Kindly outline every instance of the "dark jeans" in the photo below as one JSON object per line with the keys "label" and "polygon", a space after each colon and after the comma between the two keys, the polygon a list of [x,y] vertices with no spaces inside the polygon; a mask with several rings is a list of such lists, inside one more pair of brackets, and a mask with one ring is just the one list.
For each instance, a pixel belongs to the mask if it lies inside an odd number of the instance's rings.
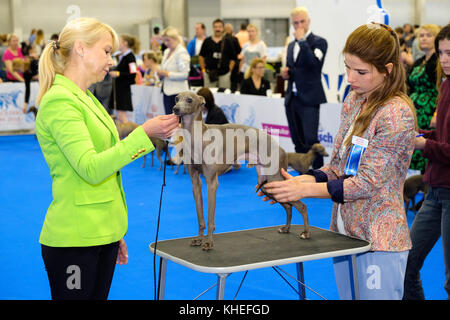
{"label": "dark jeans", "polygon": [[404,287],[404,294],[403,299],[408,300],[425,299],[425,297],[420,278],[420,271],[428,254],[442,234],[445,269],[445,282],[444,287],[447,293],[449,300],[450,296],[450,271],[449,273],[450,254],[450,189],[446,188],[439,188],[430,187],[424,201],[411,226],[411,232],[412,248],[409,253],[407,264]]}
{"label": "dark jeans", "polygon": [[[298,97],[294,96],[285,108],[291,137],[292,141],[295,146],[295,152],[300,153],[305,153],[309,151],[312,145],[319,142],[318,137],[318,133],[320,110],[320,105],[310,106],[302,105]],[[323,156],[318,155],[312,165],[313,169],[317,169],[323,166]]]}
{"label": "dark jeans", "polygon": [[85,247],[52,247],[41,245],[42,249],[42,255],[49,280],[52,300],[106,300],[108,296],[114,272],[119,247],[117,242],[109,244],[97,246]]}
{"label": "dark jeans", "polygon": [[173,108],[175,105],[176,104],[175,99],[177,95],[169,95],[163,94],[163,98],[165,113],[166,115],[174,113],[173,112]]}

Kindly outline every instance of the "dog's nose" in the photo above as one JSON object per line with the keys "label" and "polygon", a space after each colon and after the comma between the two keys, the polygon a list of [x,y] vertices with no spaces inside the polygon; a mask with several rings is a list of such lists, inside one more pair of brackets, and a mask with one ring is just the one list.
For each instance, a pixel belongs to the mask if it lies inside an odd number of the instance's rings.
{"label": "dog's nose", "polygon": [[175,107],[173,108],[173,112],[175,115],[179,115],[180,109],[179,107]]}

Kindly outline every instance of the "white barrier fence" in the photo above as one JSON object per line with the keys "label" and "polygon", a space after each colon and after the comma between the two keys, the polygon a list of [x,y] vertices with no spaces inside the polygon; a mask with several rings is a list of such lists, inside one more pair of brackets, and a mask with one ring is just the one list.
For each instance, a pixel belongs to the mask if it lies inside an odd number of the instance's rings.
{"label": "white barrier fence", "polygon": [[[33,129],[35,125],[34,120],[34,115],[30,113],[24,114],[22,111],[24,103],[25,91],[25,87],[24,83],[14,83],[8,82],[0,84],[0,131],[28,130]],[[39,89],[39,86],[37,82],[32,82],[30,86],[31,91],[30,92],[29,106],[33,106]]]}

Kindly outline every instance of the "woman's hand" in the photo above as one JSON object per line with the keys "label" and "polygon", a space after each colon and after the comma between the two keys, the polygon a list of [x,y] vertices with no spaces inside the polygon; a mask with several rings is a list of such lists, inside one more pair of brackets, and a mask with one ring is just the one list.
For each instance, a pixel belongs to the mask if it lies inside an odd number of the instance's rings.
{"label": "woman's hand", "polygon": [[119,242],[119,246],[117,258],[116,260],[116,264],[120,264],[121,265],[123,264],[127,264],[128,260],[128,253],[126,244],[124,239],[122,238]]}
{"label": "woman's hand", "polygon": [[433,115],[432,119],[430,121],[429,127],[432,128],[436,128],[436,115]]}
{"label": "woman's hand", "polygon": [[142,126],[145,131],[149,137],[156,137],[162,139],[166,139],[172,136],[174,132],[178,129],[179,125],[179,117],[173,114],[169,115],[160,115],[146,121]]}
{"label": "woman's hand", "polygon": [[422,136],[418,137],[415,137],[415,149],[418,150],[423,150],[425,146],[426,142],[426,138],[425,138]]}
{"label": "woman's hand", "polygon": [[[294,177],[289,174],[283,169],[281,169],[281,173],[286,180],[282,181],[276,181],[268,183],[264,185],[265,190],[269,193],[279,202],[287,202],[299,200],[306,197],[305,188],[307,185],[304,183],[310,183],[315,182],[315,178],[310,175],[302,175]],[[263,199],[264,202],[270,200],[266,195]],[[264,196],[264,192],[258,192],[258,196]],[[277,203],[275,201],[271,200],[270,203],[271,204]]]}
{"label": "woman's hand", "polygon": [[163,70],[157,70],[157,73],[159,77],[160,78],[162,79],[166,77],[169,77],[169,71]]}

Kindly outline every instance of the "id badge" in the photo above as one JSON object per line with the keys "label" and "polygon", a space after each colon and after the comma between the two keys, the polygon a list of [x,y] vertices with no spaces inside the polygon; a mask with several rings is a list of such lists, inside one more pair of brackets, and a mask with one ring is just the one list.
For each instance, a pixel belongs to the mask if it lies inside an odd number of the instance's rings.
{"label": "id badge", "polygon": [[133,63],[129,63],[129,70],[130,74],[134,74],[137,73],[137,67],[136,63],[132,62]]}
{"label": "id badge", "polygon": [[349,155],[347,161],[344,171],[345,175],[349,175],[353,176],[356,175],[361,159],[362,155],[367,147],[368,145],[368,140],[360,137],[354,136],[352,138],[352,144],[353,144]]}

